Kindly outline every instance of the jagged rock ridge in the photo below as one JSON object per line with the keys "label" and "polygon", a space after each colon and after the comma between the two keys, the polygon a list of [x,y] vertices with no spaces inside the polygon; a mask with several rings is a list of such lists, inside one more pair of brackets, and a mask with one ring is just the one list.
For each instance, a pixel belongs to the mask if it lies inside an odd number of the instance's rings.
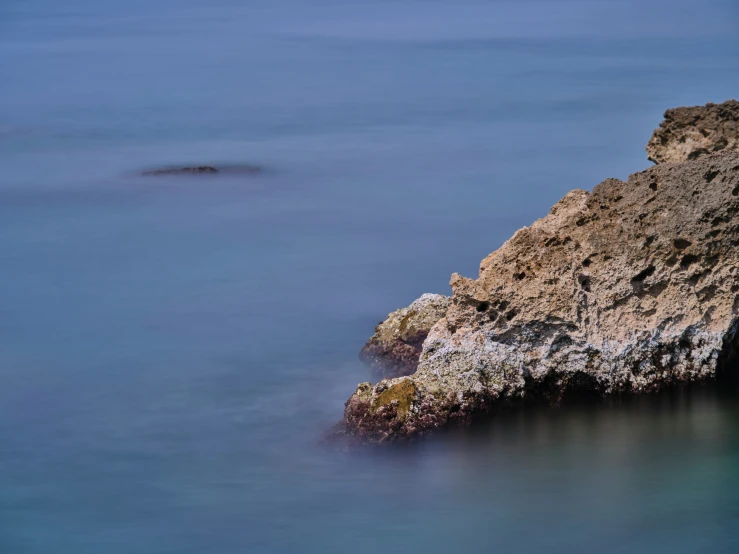
{"label": "jagged rock ridge", "polygon": [[730,100],[721,104],[710,103],[704,106],[683,107],[666,110],[664,120],[651,138],[646,147],[649,159],[656,163],[677,163],[697,158],[710,153],[729,150],[739,151],[739,101]]}

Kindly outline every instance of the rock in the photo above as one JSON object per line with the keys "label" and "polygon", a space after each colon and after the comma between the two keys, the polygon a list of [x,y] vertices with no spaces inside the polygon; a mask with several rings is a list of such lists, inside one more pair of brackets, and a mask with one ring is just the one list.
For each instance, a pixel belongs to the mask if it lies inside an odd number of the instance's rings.
{"label": "rock", "polygon": [[164,176],[187,175],[223,174],[225,173],[230,174],[257,173],[261,172],[261,168],[254,166],[228,166],[220,168],[209,166],[203,166],[159,169],[141,172],[145,176]]}
{"label": "rock", "polygon": [[220,171],[214,167],[208,166],[199,166],[197,167],[171,168],[167,169],[161,169],[142,172],[142,175],[149,176],[187,175],[214,174]]}
{"label": "rock", "polygon": [[371,442],[391,441],[420,434],[455,423],[466,425],[476,417],[499,407],[526,402],[558,403],[581,398],[655,391],[668,386],[711,379],[732,369],[739,372],[739,153],[728,152],[678,164],[659,165],[629,177],[628,182],[607,178],[591,192],[572,190],[545,217],[524,228],[482,261],[477,280],[452,275],[453,296],[447,314],[434,325],[424,343],[419,367],[412,376],[361,384],[345,405],[344,432]]}
{"label": "rock", "polygon": [[739,101],[730,100],[721,104],[710,103],[705,106],[683,107],[667,110],[664,115],[664,120],[655,131],[646,147],[649,159],[656,163],[676,163],[694,159],[707,154],[723,150],[739,151]]}
{"label": "rock", "polygon": [[416,371],[424,340],[435,323],[445,315],[450,302],[450,297],[436,294],[424,294],[409,306],[393,312],[375,328],[374,334],[365,345],[360,354],[360,359],[379,375],[385,377],[397,377],[411,374]]}

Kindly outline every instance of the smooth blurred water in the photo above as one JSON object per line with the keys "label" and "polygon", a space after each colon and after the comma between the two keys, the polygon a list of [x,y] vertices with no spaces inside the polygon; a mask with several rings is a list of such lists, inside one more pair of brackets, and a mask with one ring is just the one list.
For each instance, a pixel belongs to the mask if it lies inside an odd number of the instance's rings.
{"label": "smooth blurred water", "polygon": [[[591,188],[606,177],[623,177],[648,166],[643,146],[667,107],[736,98],[739,82],[739,7],[731,0],[614,1],[542,0],[509,1],[327,0],[96,1],[4,0],[0,7],[0,548],[2,554],[320,553],[471,552],[733,553],[739,551],[739,407],[735,397],[708,388],[611,405],[513,414],[480,429],[396,448],[339,452],[320,445],[320,437],[341,415],[345,398],[368,376],[355,357],[378,320],[425,292],[447,292],[451,272],[474,276],[480,260],[573,188]],[[136,175],[144,168],[203,163],[259,164],[263,175],[149,180]]]}

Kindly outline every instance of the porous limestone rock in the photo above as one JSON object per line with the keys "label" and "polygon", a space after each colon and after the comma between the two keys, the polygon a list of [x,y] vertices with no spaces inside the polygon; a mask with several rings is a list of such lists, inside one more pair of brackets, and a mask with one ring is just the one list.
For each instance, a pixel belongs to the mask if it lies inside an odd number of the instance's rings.
{"label": "porous limestone rock", "polygon": [[414,373],[418,365],[423,343],[432,327],[445,315],[450,303],[450,297],[437,294],[424,294],[409,306],[393,312],[375,328],[375,331],[360,353],[360,359],[365,363],[377,374],[383,377],[398,377]]}
{"label": "porous limestone rock", "polygon": [[730,100],[721,104],[710,103],[705,106],[683,107],[667,110],[664,115],[664,120],[655,131],[646,147],[649,159],[656,163],[676,163],[698,158],[704,155],[724,150],[739,151],[739,101]]}
{"label": "porous limestone rock", "polygon": [[653,391],[671,385],[711,379],[724,371],[737,370],[739,313],[739,153],[728,152],[678,164],[663,164],[630,176],[627,182],[608,178],[591,191],[571,190],[545,217],[515,233],[513,237],[482,261],[477,280],[452,275],[452,302],[445,316],[434,325],[425,341],[419,367],[412,376],[361,384],[346,404],[344,426],[347,434],[377,443],[417,435],[456,422],[464,424],[494,408],[524,401],[541,401],[556,404],[572,398]]}

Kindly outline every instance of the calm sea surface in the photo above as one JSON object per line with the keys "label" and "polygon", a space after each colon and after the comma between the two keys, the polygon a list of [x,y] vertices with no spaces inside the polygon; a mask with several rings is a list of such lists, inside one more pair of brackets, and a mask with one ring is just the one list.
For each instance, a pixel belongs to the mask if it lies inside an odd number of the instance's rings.
{"label": "calm sea surface", "polygon": [[[737,553],[739,540],[739,397],[708,387],[621,403],[511,414],[473,432],[450,434],[401,448],[337,452],[320,445],[320,437],[341,415],[345,399],[368,375],[356,355],[379,319],[425,292],[447,293],[452,271],[475,277],[479,261],[573,188],[591,188],[606,177],[624,177],[649,165],[643,147],[666,107],[724,100],[739,95],[739,6],[732,0],[608,1],[232,0],[3,0],[0,4],[0,554],[478,553]],[[149,179],[138,176],[141,170],[180,164],[257,164],[263,174]]]}

